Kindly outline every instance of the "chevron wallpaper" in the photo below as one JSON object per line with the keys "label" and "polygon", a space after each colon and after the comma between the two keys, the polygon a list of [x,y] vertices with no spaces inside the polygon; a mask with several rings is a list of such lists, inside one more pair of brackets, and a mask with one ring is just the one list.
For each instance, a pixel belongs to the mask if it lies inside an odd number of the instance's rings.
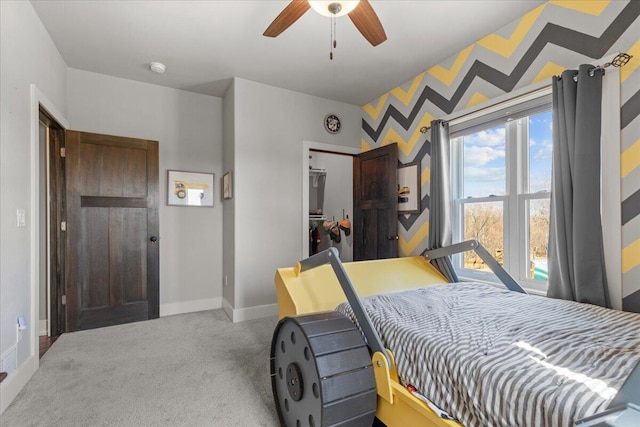
{"label": "chevron wallpaper", "polygon": [[361,149],[369,150],[394,142],[398,142],[400,163],[420,161],[422,169],[422,211],[418,214],[399,216],[399,251],[402,256],[419,254],[426,248],[429,216],[428,210],[430,173],[430,145],[427,134],[420,133],[420,128],[429,125],[430,121],[559,74],[565,69],[577,67],[616,52],[627,52],[635,57],[621,71],[621,134],[622,238],[623,302],[625,310],[640,312],[640,68],[640,0],[589,1],[551,0],[494,33],[469,46],[440,64],[429,69],[363,107]]}

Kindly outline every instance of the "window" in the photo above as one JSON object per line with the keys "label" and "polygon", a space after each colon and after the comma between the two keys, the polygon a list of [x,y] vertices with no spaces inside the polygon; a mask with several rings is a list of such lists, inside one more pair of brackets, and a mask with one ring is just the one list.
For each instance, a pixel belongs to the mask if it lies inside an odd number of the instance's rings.
{"label": "window", "polygon": [[[521,106],[517,114],[503,109],[483,117],[476,116],[467,126],[451,125],[453,221],[453,238],[455,242],[476,238],[492,254],[509,273],[525,287],[531,290],[545,292],[547,285],[547,263],[551,178],[552,138],[552,117],[549,99],[544,98],[536,100],[535,105]],[[472,251],[456,256],[453,261],[459,276],[479,280],[496,281],[488,268]]]}

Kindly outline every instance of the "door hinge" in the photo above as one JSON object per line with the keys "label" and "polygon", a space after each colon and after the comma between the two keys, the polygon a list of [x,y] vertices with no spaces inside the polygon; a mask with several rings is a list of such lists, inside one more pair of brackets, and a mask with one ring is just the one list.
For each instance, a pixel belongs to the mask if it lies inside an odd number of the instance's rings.
{"label": "door hinge", "polygon": [[65,147],[61,147],[60,150],[60,155],[62,158],[66,158],[66,149]]}
{"label": "door hinge", "polygon": [[67,225],[66,221],[61,221],[60,228],[62,232],[67,231]]}
{"label": "door hinge", "polygon": [[62,295],[61,298],[61,303],[62,305],[66,305],[66,295]]}

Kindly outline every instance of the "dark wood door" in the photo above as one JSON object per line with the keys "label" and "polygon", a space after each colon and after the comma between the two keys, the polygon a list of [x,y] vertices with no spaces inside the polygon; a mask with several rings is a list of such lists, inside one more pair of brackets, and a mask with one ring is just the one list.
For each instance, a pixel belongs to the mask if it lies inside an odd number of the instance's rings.
{"label": "dark wood door", "polygon": [[393,143],[377,149],[366,152],[354,157],[354,261],[388,258],[398,257],[397,226],[398,222],[397,203],[397,144]]}
{"label": "dark wood door", "polygon": [[49,212],[50,224],[56,226],[50,226],[48,231],[49,235],[49,276],[50,284],[49,288],[50,298],[49,314],[50,320],[50,336],[57,336],[66,331],[66,312],[65,307],[62,303],[62,297],[65,293],[65,282],[66,234],[59,225],[66,217],[66,205],[64,160],[59,154],[64,145],[65,135],[64,129],[49,126]]}
{"label": "dark wood door", "polygon": [[67,240],[66,279],[67,331],[83,330],[159,317],[158,178],[158,142],[73,131],[66,131]]}

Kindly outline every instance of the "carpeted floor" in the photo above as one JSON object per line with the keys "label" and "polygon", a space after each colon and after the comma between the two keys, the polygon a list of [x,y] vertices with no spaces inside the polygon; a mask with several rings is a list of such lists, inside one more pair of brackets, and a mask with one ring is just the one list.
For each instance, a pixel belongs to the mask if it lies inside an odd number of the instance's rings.
{"label": "carpeted floor", "polygon": [[232,324],[221,309],[162,318],[154,320],[62,335],[40,361],[40,368],[8,409],[0,417],[1,427],[18,426],[218,426],[230,427],[279,426],[272,397],[269,375],[269,353],[271,336],[277,321],[276,317]]}

